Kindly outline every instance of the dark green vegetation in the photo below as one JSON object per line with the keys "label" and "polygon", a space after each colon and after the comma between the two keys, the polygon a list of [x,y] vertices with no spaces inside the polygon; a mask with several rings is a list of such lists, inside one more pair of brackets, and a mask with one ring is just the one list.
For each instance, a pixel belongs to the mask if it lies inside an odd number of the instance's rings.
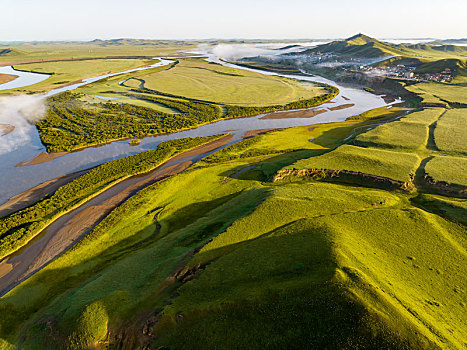
{"label": "dark green vegetation", "polygon": [[55,219],[86,201],[91,197],[122,180],[130,176],[148,172],[175,155],[220,137],[216,136],[181,139],[163,142],[158,146],[157,150],[152,150],[108,162],[97,167],[73,181],[61,187],[52,195],[27,208],[0,219],[0,258],[12,253],[24,245]]}
{"label": "dark green vegetation", "polygon": [[186,98],[148,89],[131,89],[123,94],[133,99],[149,102],[155,106],[164,106],[175,113],[162,112],[152,108],[129,103],[98,102],[90,104],[85,95],[78,93],[66,92],[50,98],[46,118],[37,123],[42,141],[49,152],[67,151],[123,138],[140,137],[172,132],[194,127],[224,118],[237,118],[275,111],[305,108],[316,106],[336,96],[339,90],[331,86],[322,84],[323,88],[327,90],[326,94],[281,105],[262,106],[256,107],[226,105],[205,101]]}

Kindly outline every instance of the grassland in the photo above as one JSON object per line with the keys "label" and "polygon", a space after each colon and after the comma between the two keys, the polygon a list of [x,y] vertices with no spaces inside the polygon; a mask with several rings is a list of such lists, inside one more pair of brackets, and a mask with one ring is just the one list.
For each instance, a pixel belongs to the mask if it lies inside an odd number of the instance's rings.
{"label": "grassland", "polygon": [[27,87],[10,90],[6,92],[18,92],[25,91],[29,93],[47,92],[52,89],[87,78],[93,77],[110,73],[114,73],[155,63],[154,61],[139,59],[94,59],[92,60],[66,61],[20,64],[13,67],[18,70],[42,73],[52,74],[51,77],[39,83]]}
{"label": "grassland", "polygon": [[[223,96],[227,99],[232,95],[229,89],[243,71],[228,69],[237,72],[227,74],[222,66],[209,64],[198,60],[181,60],[170,65],[151,69],[146,72],[129,73],[95,82],[79,90],[79,93],[63,93],[49,98],[46,118],[37,123],[42,142],[49,152],[66,151],[120,139],[134,137],[139,138],[150,135],[173,132],[198,126],[225,118],[233,118],[249,116],[280,110],[301,109],[316,106],[336,96],[338,92],[337,88],[324,84],[310,88],[312,92],[309,97],[290,100],[291,96],[281,96],[283,103],[264,106],[235,105],[197,99],[149,89],[145,85],[134,88],[132,83],[127,87],[124,82],[133,81],[143,81],[147,74],[156,78],[175,71],[179,68],[194,62],[195,66],[193,70],[207,66],[211,67],[209,71],[215,76],[221,76],[221,81],[228,90],[219,89],[219,96]],[[265,79],[281,87],[282,79],[273,77],[259,78],[260,74],[254,73],[259,82],[252,88],[257,89],[263,82],[267,89],[257,92],[267,97],[270,85],[262,80]],[[212,84],[212,75],[196,73],[206,86]],[[175,74],[174,80],[182,87],[185,83],[184,78]],[[96,94],[101,96],[115,98],[104,103],[102,99],[96,98]],[[302,84],[291,80],[287,80],[291,84]],[[308,89],[309,83],[304,91]]]}
{"label": "grassland", "polygon": [[310,98],[324,93],[322,89],[310,83],[297,81],[290,79],[264,75],[259,73],[225,67],[215,64],[211,64],[200,59],[183,59],[175,68],[156,74],[150,74],[139,76],[144,82],[144,87],[155,90],[175,95],[225,104],[248,106],[263,106],[287,103],[291,101]]}
{"label": "grassland", "polygon": [[406,86],[407,90],[411,91],[418,94],[423,98],[423,102],[428,103],[434,103],[451,105],[455,107],[459,105],[467,105],[467,87],[463,85],[455,85],[439,83],[427,82],[423,82],[412,85]]}
{"label": "grassland", "polygon": [[195,42],[169,41],[154,41],[147,43],[122,39],[120,42],[103,41],[85,42],[28,43],[12,44],[4,45],[0,46],[0,51],[4,53],[0,55],[0,64],[16,62],[49,60],[93,58],[100,58],[112,56],[142,56],[150,58],[156,56],[168,56],[178,54],[180,50],[185,50],[196,47],[199,44]]}
{"label": "grassland", "polygon": [[435,156],[426,164],[425,168],[425,172],[427,176],[431,177],[434,181],[439,182],[445,182],[449,184],[459,185],[463,186],[467,188],[467,157],[455,157],[439,156]]}
{"label": "grassland", "polygon": [[[446,345],[459,349],[466,334],[462,325],[463,305],[462,281],[465,277],[465,228],[412,206],[403,195],[375,189],[355,188],[326,183],[293,183],[273,184],[256,180],[255,176],[231,177],[238,169],[252,163],[262,172],[268,166],[280,166],[284,160],[279,156],[266,159],[244,159],[197,168],[151,186],[130,199],[108,217],[81,242],[0,300],[0,308],[7,317],[1,321],[1,335],[6,342],[18,342],[24,347],[58,347],[65,342],[79,348],[97,344],[125,344],[131,348],[142,344],[184,349],[239,348],[323,347],[330,344],[334,347],[367,347],[420,348]],[[281,131],[260,136],[280,145]],[[290,129],[305,142],[310,137],[305,128]],[[52,329],[51,333],[41,331],[46,325]]]}
{"label": "grassland", "polygon": [[323,155],[299,161],[288,168],[307,169],[322,169],[357,172],[392,179],[397,181],[406,182],[411,181],[419,164],[420,160],[418,156],[410,153],[394,152],[384,150],[363,148],[350,145],[343,145],[335,150]]}
{"label": "grassland", "polygon": [[404,117],[397,121],[381,125],[372,130],[358,136],[355,141],[356,145],[395,149],[417,149],[424,148],[427,142],[429,135],[429,126],[436,121],[445,110],[441,108],[433,108],[410,114],[406,117]]}
{"label": "grassland", "polygon": [[453,110],[449,110],[440,118],[434,131],[434,137],[436,145],[440,151],[456,154],[467,155],[467,139],[465,135],[467,135],[467,109],[455,109]]}
{"label": "grassland", "polygon": [[[400,121],[390,121],[407,113],[403,108],[373,110],[342,122],[278,130],[247,139],[208,156],[185,172],[158,182],[138,192],[114,210],[85,237],[38,272],[0,298],[0,347],[33,349],[134,348],[204,349],[464,349],[467,336],[465,314],[467,258],[466,202],[455,193],[445,197],[433,187],[434,194],[426,193],[422,177],[428,173],[456,184],[464,180],[464,156],[443,156],[435,137],[444,117],[455,128],[462,124],[462,110],[427,109],[409,114]],[[357,173],[413,183],[412,193],[371,188],[369,180],[353,185],[302,178],[291,181],[269,181],[282,171],[307,169],[316,166],[337,172],[352,169]],[[158,95],[148,90],[130,92],[150,98],[148,103],[168,98],[167,106],[183,109],[181,96]],[[383,122],[387,123],[371,148],[358,147],[350,143],[378,130]],[[417,125],[413,143],[405,128]],[[184,143],[166,146],[168,151],[184,149]],[[464,133],[451,140],[462,145],[466,137]],[[138,168],[139,159],[133,157],[129,164]],[[143,163],[155,161],[153,153],[147,160],[142,153]],[[44,219],[40,212],[34,219]]]}

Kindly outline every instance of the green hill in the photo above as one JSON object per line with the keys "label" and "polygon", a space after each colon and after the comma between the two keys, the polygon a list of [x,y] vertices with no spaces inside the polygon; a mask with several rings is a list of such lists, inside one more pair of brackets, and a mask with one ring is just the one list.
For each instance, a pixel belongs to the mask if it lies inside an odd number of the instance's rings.
{"label": "green hill", "polygon": [[385,43],[378,40],[362,34],[359,34],[344,40],[334,41],[330,43],[317,46],[316,48],[310,49],[303,52],[300,54],[305,54],[313,52],[332,53],[340,56],[351,57],[356,57],[375,58],[393,55],[399,55],[401,52],[397,49],[396,45]]}
{"label": "green hill", "polygon": [[463,82],[467,77],[467,63],[465,60],[455,59],[444,59],[436,61],[424,63],[417,67],[415,71],[417,73],[440,73],[448,69],[450,70],[453,78],[453,82]]}
{"label": "green hill", "polygon": [[0,49],[0,56],[4,57],[5,56],[13,56],[22,55],[25,53],[21,51],[16,49],[4,48],[6,49]]}
{"label": "green hill", "polygon": [[467,55],[467,47],[457,46],[450,44],[415,44],[411,45],[403,44],[392,44],[375,39],[363,34],[358,34],[347,39],[335,41],[301,52],[300,54],[323,53],[333,54],[344,59],[353,58],[379,58],[389,56],[397,56],[397,59],[410,59],[417,63],[448,58],[464,59]]}

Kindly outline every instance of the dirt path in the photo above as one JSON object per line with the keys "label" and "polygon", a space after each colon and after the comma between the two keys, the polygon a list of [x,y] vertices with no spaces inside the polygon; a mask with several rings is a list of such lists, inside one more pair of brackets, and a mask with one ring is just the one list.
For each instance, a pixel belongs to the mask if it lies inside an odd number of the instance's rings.
{"label": "dirt path", "polygon": [[172,158],[165,163],[148,174],[132,177],[121,182],[95,197],[80,207],[60,217],[45,229],[41,234],[20,250],[0,261],[0,296],[4,294],[42,268],[65,251],[78,240],[88,233],[114,209],[142,189],[156,182],[184,171],[193,163],[191,159],[198,157],[225,145],[232,139],[232,135],[228,135],[219,139],[198,147]]}

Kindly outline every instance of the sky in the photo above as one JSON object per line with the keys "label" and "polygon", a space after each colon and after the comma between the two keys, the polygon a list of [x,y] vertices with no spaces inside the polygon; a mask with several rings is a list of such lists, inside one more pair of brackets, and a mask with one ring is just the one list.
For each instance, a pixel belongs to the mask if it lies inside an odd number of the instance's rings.
{"label": "sky", "polygon": [[236,38],[253,39],[344,38],[361,32],[377,38],[467,38],[467,0],[393,0],[389,1],[367,0],[326,0],[187,0],[168,1],[154,0],[0,0],[0,41],[65,40],[83,40],[121,38],[162,39],[198,39],[219,38],[232,39]]}

